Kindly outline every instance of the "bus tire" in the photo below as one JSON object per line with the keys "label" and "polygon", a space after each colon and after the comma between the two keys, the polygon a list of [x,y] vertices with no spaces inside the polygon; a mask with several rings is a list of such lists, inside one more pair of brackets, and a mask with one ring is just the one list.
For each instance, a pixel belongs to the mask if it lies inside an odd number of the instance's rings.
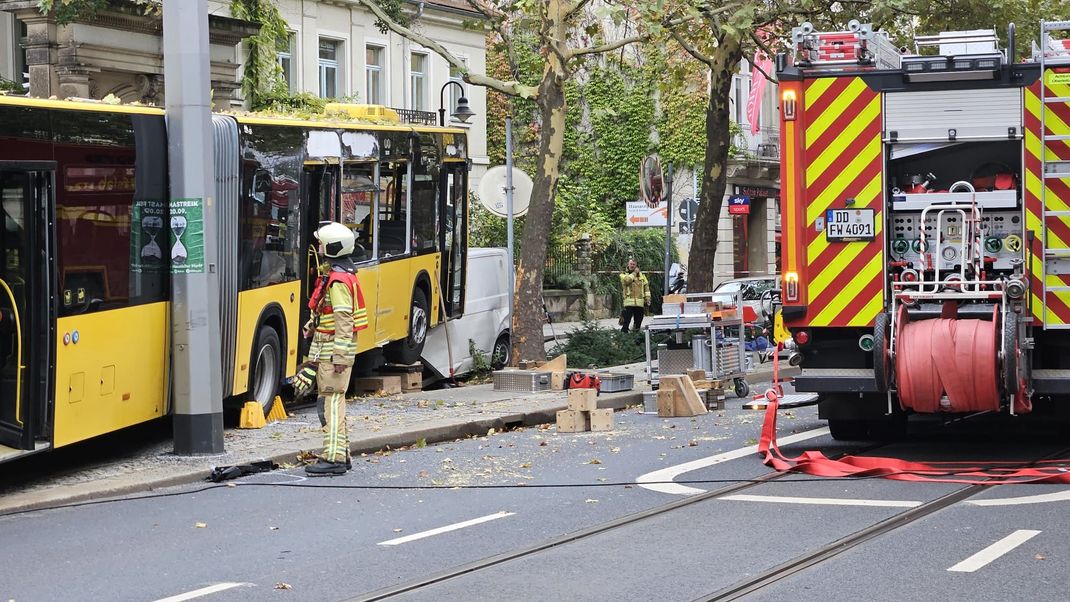
{"label": "bus tire", "polygon": [[416,288],[413,292],[411,309],[410,308],[408,333],[405,339],[389,344],[386,349],[388,359],[393,362],[406,365],[413,364],[420,361],[429,328],[430,313],[428,300],[425,292],[420,288]]}
{"label": "bus tire", "polygon": [[248,395],[262,406],[265,416],[269,413],[274,404],[280,388],[282,377],[282,347],[280,338],[275,329],[269,326],[262,325],[259,330],[253,347],[250,365],[250,377]]}

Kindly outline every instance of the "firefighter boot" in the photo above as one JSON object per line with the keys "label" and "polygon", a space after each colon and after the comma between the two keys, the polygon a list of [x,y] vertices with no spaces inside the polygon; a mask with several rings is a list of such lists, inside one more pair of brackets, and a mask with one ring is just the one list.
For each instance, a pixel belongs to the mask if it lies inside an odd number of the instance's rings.
{"label": "firefighter boot", "polygon": [[315,464],[306,466],[305,471],[310,476],[339,476],[344,475],[347,471],[347,464],[343,462],[329,462],[320,458]]}

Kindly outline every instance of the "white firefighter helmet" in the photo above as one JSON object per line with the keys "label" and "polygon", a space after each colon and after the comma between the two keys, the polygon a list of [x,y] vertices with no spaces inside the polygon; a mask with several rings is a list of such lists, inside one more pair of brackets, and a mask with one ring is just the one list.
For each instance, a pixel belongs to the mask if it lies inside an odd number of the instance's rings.
{"label": "white firefighter helmet", "polygon": [[335,258],[349,256],[354,251],[355,243],[355,236],[352,230],[343,224],[335,222],[322,222],[313,236],[323,245],[324,254],[328,257]]}

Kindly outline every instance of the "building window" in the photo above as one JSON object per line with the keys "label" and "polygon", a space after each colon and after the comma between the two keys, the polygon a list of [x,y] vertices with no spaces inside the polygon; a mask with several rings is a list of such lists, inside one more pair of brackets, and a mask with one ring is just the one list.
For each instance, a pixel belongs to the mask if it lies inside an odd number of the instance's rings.
{"label": "building window", "polygon": [[337,98],[339,89],[339,63],[338,58],[341,54],[340,47],[342,42],[321,38],[319,42],[319,86],[320,96],[324,98]]}
{"label": "building window", "polygon": [[414,110],[427,110],[427,78],[428,80],[427,68],[429,60],[428,54],[418,53],[412,53],[410,65],[410,87],[411,93],[410,108]]}
{"label": "building window", "polygon": [[[458,105],[458,101],[463,95],[461,89],[457,86],[449,85],[450,95],[450,104],[446,108],[448,113],[452,114]],[[463,75],[460,70],[451,65],[449,75],[449,81],[457,83],[464,87]],[[466,67],[468,63],[467,59],[461,58]],[[451,117],[451,120],[458,122],[460,121]]]}
{"label": "building window", "polygon": [[288,90],[293,91],[296,86],[296,80],[294,56],[296,53],[296,33],[290,32],[285,39],[278,40],[277,60],[282,73],[283,80],[286,85]]}
{"label": "building window", "polygon": [[380,46],[374,46],[370,45],[366,47],[366,102],[369,104],[376,104],[381,105],[385,104],[384,91],[384,60],[385,48]]}

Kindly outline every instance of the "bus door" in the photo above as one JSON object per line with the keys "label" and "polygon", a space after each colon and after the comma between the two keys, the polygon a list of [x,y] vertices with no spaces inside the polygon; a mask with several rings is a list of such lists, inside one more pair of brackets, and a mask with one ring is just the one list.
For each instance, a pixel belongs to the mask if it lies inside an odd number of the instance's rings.
{"label": "bus door", "polygon": [[[340,211],[338,190],[340,165],[320,162],[307,162],[304,168],[302,190],[302,205],[307,208],[302,235],[306,258],[304,274],[303,290],[305,299],[310,298],[316,281],[318,263],[312,250],[319,245],[313,234],[318,228],[321,221],[338,221]],[[307,321],[309,311],[303,303],[301,319],[302,324]]]}
{"label": "bus door", "polygon": [[53,201],[54,164],[47,162],[18,162],[0,161],[0,320],[0,445],[22,450],[33,450],[38,437],[45,432],[48,416],[47,399],[49,367],[52,362],[49,331],[52,313],[50,302],[50,262],[52,242],[48,227]]}

